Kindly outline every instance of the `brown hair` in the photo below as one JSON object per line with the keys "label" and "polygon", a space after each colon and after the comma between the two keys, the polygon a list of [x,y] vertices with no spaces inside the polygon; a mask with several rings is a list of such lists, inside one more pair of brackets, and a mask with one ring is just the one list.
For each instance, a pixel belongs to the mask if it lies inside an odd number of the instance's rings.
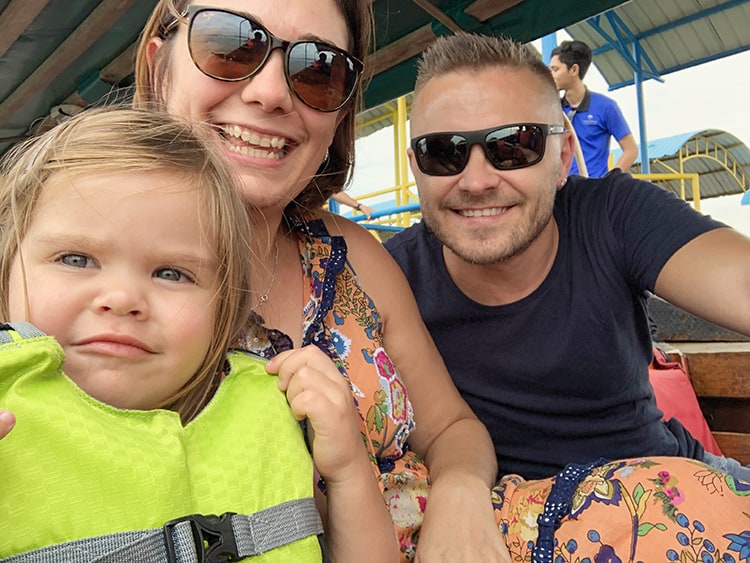
{"label": "brown hair", "polygon": [[[354,162],[355,122],[356,113],[361,107],[362,79],[358,84],[356,92],[348,106],[340,110],[346,113],[338,126],[328,150],[328,158],[320,170],[287,208],[287,213],[300,212],[318,208],[331,196],[341,191],[350,180]],[[147,47],[150,39],[162,36],[163,29],[176,18],[181,18],[189,2],[185,0],[159,0],[142,32],[136,55],[134,106],[138,108],[151,108],[163,106],[162,87],[168,76],[167,60],[170,46],[167,39],[154,60],[153,76],[148,67],[147,58]],[[370,46],[373,25],[370,0],[336,0],[337,5],[346,22],[350,35],[348,52],[357,59],[364,60]]]}
{"label": "brown hair", "polygon": [[558,91],[550,71],[532,48],[507,37],[497,36],[488,36],[470,33],[461,32],[450,36],[439,37],[424,51],[419,61],[415,89],[417,93],[431,78],[453,72],[477,71],[499,67],[508,67],[516,69],[527,69],[540,78],[557,100]]}
{"label": "brown hair", "polygon": [[160,406],[177,411],[185,422],[195,416],[204,405],[224,367],[226,350],[246,323],[249,315],[250,257],[249,245],[250,229],[248,218],[235,186],[235,180],[220,153],[212,148],[201,125],[192,124],[161,112],[143,111],[111,106],[106,108],[87,110],[40,136],[15,147],[4,158],[0,167],[0,285],[5,288],[0,296],[0,318],[9,320],[8,288],[11,265],[33,220],[35,208],[48,179],[55,173],[89,174],[105,172],[164,171],[178,175],[198,194],[203,214],[199,227],[215,252],[217,267],[217,287],[214,303],[216,307],[214,334],[204,361],[188,383]]}

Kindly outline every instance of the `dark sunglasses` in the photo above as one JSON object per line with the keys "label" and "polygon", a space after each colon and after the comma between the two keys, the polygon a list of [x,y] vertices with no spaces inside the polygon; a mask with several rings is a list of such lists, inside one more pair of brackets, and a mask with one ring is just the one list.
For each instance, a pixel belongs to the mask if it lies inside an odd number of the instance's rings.
{"label": "dark sunglasses", "polygon": [[412,139],[411,146],[419,169],[426,175],[439,176],[450,176],[462,172],[469,161],[471,149],[474,145],[480,145],[490,163],[499,170],[511,170],[531,166],[542,160],[545,149],[547,136],[553,134],[563,134],[565,130],[564,126],[532,123],[521,123],[494,127],[478,131],[462,132],[441,132],[428,134]]}
{"label": "dark sunglasses", "polygon": [[[282,49],[285,55],[284,62],[285,75],[290,88],[303,103],[319,111],[332,112],[342,108],[352,97],[364,65],[345,51],[324,42],[308,40],[286,41],[276,37],[260,24],[247,16],[221,9],[189,5],[181,17],[188,17],[188,46],[192,60],[198,69],[208,76],[223,81],[240,81],[248,78],[260,71],[275,49]],[[161,35],[165,39],[182,20],[176,19],[163,27]]]}

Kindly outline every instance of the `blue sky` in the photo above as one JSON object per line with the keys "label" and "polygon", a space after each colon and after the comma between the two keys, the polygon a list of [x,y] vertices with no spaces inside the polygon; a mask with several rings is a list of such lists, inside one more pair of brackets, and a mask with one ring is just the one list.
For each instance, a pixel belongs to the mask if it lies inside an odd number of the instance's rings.
{"label": "blue sky", "polygon": [[[750,51],[721,59],[665,76],[665,83],[649,81],[644,84],[645,111],[648,139],[656,139],[691,131],[713,128],[729,131],[750,147]],[[354,177],[348,193],[355,196],[393,186],[395,182],[392,127],[358,140]],[[750,206],[740,205],[741,195],[702,200],[702,211],[729,224],[750,237]],[[639,138],[636,93],[634,86],[608,92],[605,81],[593,67],[585,79],[590,89],[604,93],[616,100],[633,130],[634,135]]]}

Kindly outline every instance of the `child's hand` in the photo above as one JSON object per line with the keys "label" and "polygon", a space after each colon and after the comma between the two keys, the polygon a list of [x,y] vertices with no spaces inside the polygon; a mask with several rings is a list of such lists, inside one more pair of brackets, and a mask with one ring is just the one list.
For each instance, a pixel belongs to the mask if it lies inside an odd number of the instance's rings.
{"label": "child's hand", "polygon": [[0,439],[4,438],[12,429],[15,425],[15,418],[13,414],[9,411],[5,410],[0,410]]}
{"label": "child's hand", "polygon": [[307,418],[310,443],[316,468],[328,483],[356,479],[363,466],[362,462],[367,459],[360,432],[355,406],[349,385],[330,359],[315,346],[311,345],[303,348],[284,352],[271,359],[266,366],[267,372],[278,374],[280,388],[285,391],[293,413],[300,420]]}

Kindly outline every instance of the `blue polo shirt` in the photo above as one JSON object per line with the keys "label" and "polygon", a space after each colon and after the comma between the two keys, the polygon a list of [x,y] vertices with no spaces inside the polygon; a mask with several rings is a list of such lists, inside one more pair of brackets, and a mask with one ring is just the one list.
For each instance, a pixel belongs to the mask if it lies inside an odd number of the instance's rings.
{"label": "blue polo shirt", "polygon": [[[615,101],[601,94],[591,92],[587,89],[584,98],[577,108],[572,108],[565,98],[561,99],[563,110],[570,119],[578,137],[586,164],[589,177],[601,177],[607,174],[610,149],[610,137],[614,137],[618,142],[631,131],[619,107]],[[570,173],[579,174],[578,164],[574,158]]]}

